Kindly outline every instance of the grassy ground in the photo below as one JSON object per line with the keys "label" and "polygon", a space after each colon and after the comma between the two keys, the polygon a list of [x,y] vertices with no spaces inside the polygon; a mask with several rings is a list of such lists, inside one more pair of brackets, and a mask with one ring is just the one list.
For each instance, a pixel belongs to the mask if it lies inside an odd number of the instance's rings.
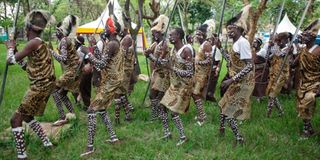
{"label": "grassy ground", "polygon": [[[285,115],[282,117],[273,116],[272,118],[266,118],[266,107],[267,103],[265,99],[260,104],[253,99],[252,110],[252,119],[240,125],[240,129],[246,140],[246,144],[240,147],[234,148],[232,146],[234,138],[230,128],[227,128],[225,137],[218,136],[219,118],[219,110],[217,103],[205,102],[205,109],[208,115],[207,123],[201,128],[195,125],[194,117],[196,113],[193,101],[191,104],[191,108],[188,114],[181,116],[184,123],[186,134],[189,138],[189,142],[178,148],[175,145],[178,139],[178,133],[171,120],[170,127],[173,132],[173,139],[167,142],[162,141],[158,138],[162,136],[162,126],[160,122],[152,123],[148,123],[149,113],[149,108],[140,105],[146,89],[146,82],[138,82],[133,93],[129,98],[135,107],[134,118],[133,122],[129,123],[123,122],[124,114],[122,110],[122,122],[120,126],[115,126],[115,130],[123,144],[115,145],[111,145],[104,142],[108,137],[106,130],[99,117],[95,142],[96,153],[91,156],[87,159],[320,159],[320,138],[319,136],[305,140],[300,140],[299,133],[302,127],[301,121],[297,116],[295,108],[295,95],[282,95],[280,98],[285,110]],[[32,136],[26,135],[28,156],[32,159],[80,159],[79,156],[84,150],[86,145],[87,129],[86,113],[76,106],[76,111],[79,118],[70,132],[66,133],[61,140],[57,143],[55,148],[51,150],[45,150],[42,146],[40,140]],[[26,73],[17,66],[10,66],[4,98],[4,101],[0,109],[0,131],[4,130],[10,126],[10,117],[16,109],[20,102],[29,84]],[[13,141],[7,142],[0,142],[0,159],[15,159],[15,150]],[[38,117],[38,121],[48,121],[52,122],[58,118],[57,110],[50,97],[44,117]],[[0,43],[0,68],[1,82],[3,74],[6,48]],[[314,118],[313,122],[315,129],[320,130],[320,120],[319,111],[317,111]],[[144,57],[140,56],[139,59],[143,72],[146,73]],[[56,68],[57,76],[61,74],[60,68],[56,62]],[[114,109],[109,109],[110,116],[114,119]],[[224,68],[221,75],[225,74]]]}

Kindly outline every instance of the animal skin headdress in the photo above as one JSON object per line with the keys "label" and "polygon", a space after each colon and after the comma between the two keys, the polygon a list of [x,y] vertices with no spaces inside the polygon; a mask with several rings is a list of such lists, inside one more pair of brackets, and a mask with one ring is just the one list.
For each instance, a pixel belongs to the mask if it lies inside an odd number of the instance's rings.
{"label": "animal skin headdress", "polygon": [[76,29],[78,28],[80,21],[80,20],[77,16],[71,15],[67,15],[69,16],[65,17],[63,21],[58,23],[57,28],[57,30],[61,32],[65,36],[71,37],[75,37],[76,33]]}
{"label": "animal skin headdress", "polygon": [[42,10],[34,10],[30,12],[29,12],[26,17],[25,20],[25,26],[30,28],[36,31],[43,31],[45,28],[47,24],[53,24],[55,23],[55,19],[54,16],[50,15],[50,13],[46,11]]}
{"label": "animal skin headdress", "polygon": [[215,30],[215,21],[212,19],[208,20],[206,20],[202,25],[197,28],[197,30],[199,30],[204,33],[205,33],[209,36],[212,36],[214,34]]}
{"label": "animal skin headdress", "polygon": [[239,13],[234,17],[227,21],[226,25],[228,26],[230,25],[234,25],[241,28],[247,33],[248,33],[250,25],[249,22],[249,15],[251,7],[250,3],[249,5],[247,5],[242,9],[240,13]]}
{"label": "animal skin headdress", "polygon": [[168,17],[164,15],[160,15],[152,24],[151,32],[152,31],[158,31],[162,33],[164,33],[166,30],[168,26],[169,20],[169,18]]}
{"label": "animal skin headdress", "polygon": [[317,36],[318,33],[320,28],[320,19],[318,19],[314,21],[304,29],[304,32],[308,32],[312,34],[313,36]]}

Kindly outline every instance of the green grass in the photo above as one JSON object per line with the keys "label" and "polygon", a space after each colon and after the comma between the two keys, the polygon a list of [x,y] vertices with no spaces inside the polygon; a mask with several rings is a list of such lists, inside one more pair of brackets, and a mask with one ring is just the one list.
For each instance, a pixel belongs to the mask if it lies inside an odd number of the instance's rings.
{"label": "green grass", "polygon": [[[135,107],[134,118],[133,122],[129,123],[123,122],[124,114],[122,110],[121,114],[121,126],[114,126],[117,136],[122,140],[122,144],[118,145],[111,145],[103,142],[109,137],[100,118],[98,118],[98,123],[95,144],[96,152],[88,159],[201,159],[320,159],[320,138],[319,136],[305,140],[299,140],[299,132],[302,127],[302,122],[297,116],[295,108],[295,95],[281,95],[280,100],[285,108],[285,116],[280,118],[275,116],[271,118],[266,118],[266,107],[267,103],[265,99],[261,103],[257,103],[253,97],[252,112],[252,118],[240,125],[240,130],[246,140],[246,144],[241,147],[233,148],[234,137],[230,129],[227,126],[226,136],[222,137],[218,136],[219,121],[219,108],[216,103],[206,102],[205,107],[208,116],[207,123],[201,128],[195,125],[195,121],[193,119],[196,114],[195,108],[192,101],[190,111],[186,114],[181,116],[185,127],[186,134],[190,140],[178,149],[175,145],[178,139],[178,133],[171,120],[170,123],[170,128],[173,133],[173,139],[166,142],[159,140],[162,135],[162,126],[160,122],[152,124],[148,122],[149,114],[150,109],[145,106],[139,106],[143,98],[147,83],[139,81],[136,85],[133,93],[129,98]],[[40,140],[34,136],[26,135],[28,157],[31,159],[79,159],[79,155],[85,150],[87,134],[87,128],[86,113],[82,111],[76,106],[77,115],[80,117],[70,132],[66,133],[61,140],[57,143],[55,148],[51,150],[45,150],[42,146]],[[17,66],[10,66],[4,98],[4,101],[0,109],[0,131],[3,131],[10,126],[10,119],[20,102],[29,84],[26,73]],[[13,141],[8,142],[0,142],[0,159],[16,159],[15,149]],[[36,118],[40,121],[50,121],[52,122],[58,118],[57,110],[53,103],[52,98],[50,98],[44,116]],[[0,44],[0,66],[1,82],[5,64],[6,50],[3,44]],[[320,130],[320,120],[319,111],[317,111],[313,120],[314,129]],[[142,68],[142,72],[146,73],[144,57],[139,56],[140,64]],[[59,65],[55,63],[57,75],[62,74]],[[114,109],[108,109],[112,119],[114,119]],[[221,77],[226,72],[224,67]]]}

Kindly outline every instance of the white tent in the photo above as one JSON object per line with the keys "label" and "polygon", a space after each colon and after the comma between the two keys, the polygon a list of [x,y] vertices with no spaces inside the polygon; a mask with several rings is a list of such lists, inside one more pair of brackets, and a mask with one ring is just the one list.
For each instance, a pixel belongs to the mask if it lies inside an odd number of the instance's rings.
{"label": "white tent", "polygon": [[[121,15],[122,13],[122,9],[120,5],[119,4],[118,0],[110,0],[107,5],[105,9],[98,19],[96,19],[96,20],[83,25],[77,28],[77,34],[90,34],[99,33],[103,31],[105,27],[105,24],[107,20],[109,17],[109,11],[108,7],[112,2],[113,6],[113,11],[115,15]],[[146,47],[147,47],[147,43],[145,35],[142,29],[140,27],[140,29],[137,36],[137,48],[138,52],[142,52],[143,48]],[[133,23],[131,23],[131,24],[134,29],[137,25]]]}
{"label": "white tent", "polygon": [[[288,17],[286,13],[282,20],[279,24],[277,28],[276,33],[286,32],[290,32],[290,33],[294,34],[296,30],[297,29],[295,25],[294,26]],[[301,33],[300,29],[298,32],[299,33]]]}

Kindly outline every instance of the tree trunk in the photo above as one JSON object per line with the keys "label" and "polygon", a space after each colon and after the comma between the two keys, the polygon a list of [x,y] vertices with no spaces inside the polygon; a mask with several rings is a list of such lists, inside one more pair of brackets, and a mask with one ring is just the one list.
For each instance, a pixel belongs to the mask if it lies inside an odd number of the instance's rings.
{"label": "tree trunk", "polygon": [[[4,7],[4,18],[7,19],[7,9],[6,0],[3,1]],[[5,26],[5,31],[8,37],[9,37],[9,33],[8,26]]]}
{"label": "tree trunk", "polygon": [[[127,21],[124,23],[128,23],[126,24],[129,28],[130,32],[130,34],[132,38],[135,43],[134,47],[136,63],[138,65],[135,65],[135,72],[136,76],[141,73],[139,62],[138,60],[136,42],[137,44],[137,36],[141,27],[142,25],[143,27],[142,16],[142,8],[144,1],[145,0],[139,0],[138,3],[138,17],[139,21],[140,19],[142,20],[138,22],[136,27],[134,30],[131,24],[130,9],[130,0],[126,0],[125,3],[125,14]],[[132,9],[134,10],[133,6]]]}
{"label": "tree trunk", "polygon": [[185,3],[183,5],[183,12],[182,10],[183,14],[183,21],[182,19],[184,26],[185,30],[185,34],[188,35],[189,34],[188,29],[188,9],[190,2],[189,4],[186,0]]}
{"label": "tree trunk", "polygon": [[254,39],[254,37],[257,31],[257,27],[259,19],[263,12],[266,8],[266,5],[268,0],[261,0],[257,9],[254,13],[254,11],[251,11],[251,17],[249,21],[250,21],[250,27],[248,35],[248,40],[251,45]]}

